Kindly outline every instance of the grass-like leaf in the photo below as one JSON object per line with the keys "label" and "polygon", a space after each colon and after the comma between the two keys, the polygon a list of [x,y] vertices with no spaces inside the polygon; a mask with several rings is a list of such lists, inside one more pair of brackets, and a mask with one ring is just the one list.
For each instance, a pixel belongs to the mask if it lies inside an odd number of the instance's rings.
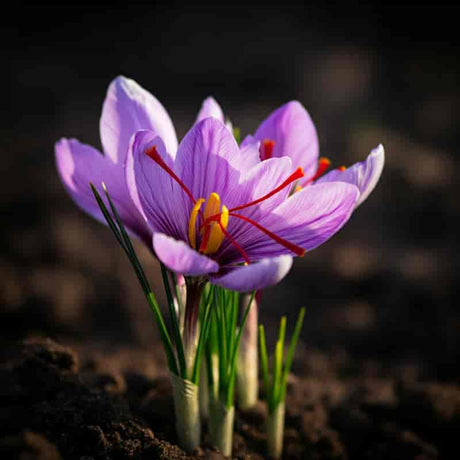
{"label": "grass-like leaf", "polygon": [[164,264],[160,262],[161,271],[164,285],[166,293],[171,321],[173,326],[174,342],[175,342],[180,371],[180,375],[184,378],[189,377],[185,374],[187,373],[186,367],[185,354],[182,339],[180,332],[180,328],[178,319],[177,314],[175,309],[174,300],[170,287],[168,273]]}
{"label": "grass-like leaf", "polygon": [[281,318],[278,337],[272,359],[271,376],[268,367],[268,356],[264,329],[262,325],[259,325],[259,343],[261,368],[265,391],[265,397],[270,414],[274,412],[277,406],[285,400],[288,374],[292,365],[295,350],[299,337],[302,326],[305,313],[305,308],[301,308],[295,325],[286,356],[283,364],[283,360],[286,326],[286,317]]}
{"label": "grass-like leaf", "polygon": [[108,209],[94,185],[90,183],[90,186],[97,202],[109,226],[117,240],[127,255],[137,276],[153,314],[160,332],[160,336],[163,343],[170,370],[178,376],[179,372],[171,340],[162,315],[155,297],[135,252],[129,237],[123,223],[109,194],[104,184],[103,187],[111,210],[115,220],[113,218]]}

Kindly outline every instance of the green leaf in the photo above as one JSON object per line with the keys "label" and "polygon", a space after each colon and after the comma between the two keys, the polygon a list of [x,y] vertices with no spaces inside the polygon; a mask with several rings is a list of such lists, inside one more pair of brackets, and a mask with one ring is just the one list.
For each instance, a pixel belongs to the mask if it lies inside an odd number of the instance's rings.
{"label": "green leaf", "polygon": [[103,187],[112,212],[115,217],[116,223],[115,223],[106,206],[95,187],[90,182],[90,185],[96,200],[109,226],[128,257],[134,269],[152,311],[160,332],[160,336],[167,356],[168,364],[170,370],[177,375],[179,375],[177,364],[172,345],[169,335],[156,299],[145,276],[144,272],[118,213],[104,184]]}
{"label": "green leaf", "polygon": [[264,385],[265,393],[267,401],[270,399],[269,370],[268,372],[268,357],[266,343],[265,333],[263,325],[259,325],[259,342],[260,354],[261,368]]}
{"label": "green leaf", "polygon": [[169,312],[173,326],[174,340],[176,345],[178,360],[179,360],[180,376],[184,378],[188,378],[187,374],[186,365],[185,355],[182,338],[180,332],[180,328],[174,304],[174,299],[170,288],[169,281],[168,273],[164,264],[160,262],[161,271],[164,285],[168,302]]}
{"label": "green leaf", "polygon": [[299,313],[293,333],[291,339],[287,354],[283,371],[282,379],[281,384],[281,391],[279,401],[284,401],[286,395],[287,377],[289,372],[292,365],[295,349],[298,341],[304,318],[306,310],[305,307],[302,307]]}
{"label": "green leaf", "polygon": [[227,392],[227,396],[226,407],[228,408],[233,405],[234,394],[234,390],[236,374],[236,365],[239,345],[242,334],[256,293],[256,291],[253,291],[249,302],[244,312],[238,332],[237,336],[232,352],[230,360],[230,368],[229,372],[230,374]]}

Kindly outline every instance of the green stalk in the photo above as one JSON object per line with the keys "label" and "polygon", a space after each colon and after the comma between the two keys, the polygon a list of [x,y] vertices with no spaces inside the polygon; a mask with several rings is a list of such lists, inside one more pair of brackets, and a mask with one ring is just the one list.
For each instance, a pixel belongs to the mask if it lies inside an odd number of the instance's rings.
{"label": "green stalk", "polygon": [[266,429],[267,431],[267,444],[268,454],[271,458],[278,459],[282,456],[284,431],[285,411],[285,402],[287,382],[287,377],[293,361],[294,352],[298,341],[305,313],[305,308],[302,308],[299,313],[283,366],[283,355],[286,327],[286,318],[282,317],[278,336],[272,361],[271,379],[268,367],[268,357],[264,329],[262,325],[259,326],[259,338],[261,362],[261,367],[265,391],[265,398],[268,409],[268,413]]}
{"label": "green stalk", "polygon": [[245,327],[246,323],[255,295],[256,290],[252,292],[251,298],[245,310],[237,335],[236,341],[234,347],[232,351],[230,365],[229,373],[230,375],[227,396],[227,407],[233,404],[234,396],[234,392],[236,373],[236,363],[237,359],[240,340]]}
{"label": "green stalk", "polygon": [[103,185],[104,191],[110,206],[112,213],[115,216],[116,224],[97,190],[91,183],[90,186],[97,202],[106,220],[109,227],[126,254],[131,263],[146,297],[148,303],[154,315],[155,321],[159,329],[161,339],[167,356],[168,366],[171,372],[179,375],[179,371],[173,349],[172,343],[156,299],[147,279],[122,222],[104,184]]}
{"label": "green stalk", "polygon": [[[237,397],[239,409],[247,410],[256,405],[258,398],[258,327],[258,306],[256,300],[253,298],[253,304],[250,310],[246,326],[243,332],[238,355],[237,372]],[[251,297],[248,293],[241,296],[241,309],[245,309]]]}
{"label": "green stalk", "polygon": [[202,421],[208,420],[209,416],[210,395],[209,393],[210,387],[208,383],[209,378],[208,375],[208,364],[205,359],[201,364],[200,376],[199,389],[199,397],[200,417]]}
{"label": "green stalk", "polygon": [[210,401],[209,406],[210,419],[209,426],[210,441],[226,456],[230,456],[232,451],[234,416],[234,392],[236,377],[236,365],[240,341],[248,316],[254,296],[254,293],[245,310],[244,314],[238,327],[239,294],[217,287],[214,296],[214,304],[207,351],[208,375]]}
{"label": "green stalk", "polygon": [[201,296],[205,284],[202,280],[190,278],[187,278],[187,297],[185,309],[184,328],[182,339],[183,339],[183,343],[186,368],[186,378],[191,379],[194,372],[200,334],[199,315]]}
{"label": "green stalk", "polygon": [[184,350],[180,331],[180,327],[172,293],[170,287],[168,273],[164,264],[160,262],[161,271],[164,285],[168,302],[169,312],[173,326],[174,338],[175,343],[177,351],[177,355],[179,363],[180,375],[184,377],[186,376],[186,366]]}
{"label": "green stalk", "polygon": [[[187,373],[192,374],[191,369],[199,365],[200,353],[196,353],[196,349],[189,353],[190,366],[187,368],[186,356],[175,309],[166,269],[161,265],[162,271],[173,327],[179,362],[178,366],[170,337],[157,302],[122,222],[108,193],[104,186],[105,193],[116,222],[113,219],[95,187],[91,184],[92,190],[104,216],[109,226],[120,244],[126,253],[133,267],[151,308],[160,331],[160,335],[167,356],[173,390],[173,395],[176,419],[176,429],[180,446],[190,453],[199,446],[201,433],[198,392],[198,386],[193,382],[186,379]],[[192,289],[192,297],[193,305],[189,305],[189,320],[196,320],[189,323],[192,327],[196,327],[197,320],[195,308],[200,301],[202,285],[194,285]],[[207,327],[205,327],[197,341],[203,340]],[[194,376],[197,382],[200,373],[196,372]]]}
{"label": "green stalk", "polygon": [[278,459],[281,458],[283,447],[284,428],[285,418],[285,406],[284,402],[278,404],[275,408],[273,412],[268,412],[267,423],[267,447],[269,456],[274,459]]}
{"label": "green stalk", "polygon": [[231,456],[233,439],[234,423],[234,406],[228,407],[218,399],[216,400],[211,400],[210,405],[210,421],[209,425],[211,442],[215,445],[223,455],[228,457]]}
{"label": "green stalk", "polygon": [[271,388],[269,382],[268,360],[268,356],[266,344],[265,333],[263,325],[259,325],[259,334],[260,354],[261,368],[263,380],[264,384],[265,398],[268,402],[271,399],[270,394]]}

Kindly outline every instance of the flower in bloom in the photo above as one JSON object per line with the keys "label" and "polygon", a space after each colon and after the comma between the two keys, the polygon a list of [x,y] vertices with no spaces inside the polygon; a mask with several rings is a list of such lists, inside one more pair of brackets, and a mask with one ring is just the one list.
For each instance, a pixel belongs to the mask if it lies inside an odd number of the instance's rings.
{"label": "flower in bloom", "polygon": [[[335,181],[347,182],[356,185],[360,191],[360,197],[356,204],[357,207],[367,198],[376,185],[381,175],[384,164],[384,150],[382,144],[372,150],[366,160],[355,164],[348,168],[341,166],[325,174],[331,163],[327,158],[319,158],[319,145],[316,129],[307,111],[298,101],[291,101],[278,108],[263,121],[257,129],[253,136],[247,136],[242,143],[242,147],[258,142],[261,160],[265,160],[274,157],[288,156],[292,159],[293,165],[302,167],[305,174],[303,178],[296,183],[296,189],[315,183],[321,183]],[[221,107],[215,100],[209,97],[206,101],[207,109],[205,113],[213,116],[223,121],[224,117]]]}
{"label": "flower in bloom", "polygon": [[55,150],[56,163],[61,179],[74,201],[84,210],[97,219],[106,223],[88,184],[93,183],[102,195],[101,184],[105,183],[126,227],[150,246],[151,240],[151,233],[142,216],[132,202],[125,180],[125,165],[132,135],[139,129],[148,129],[161,137],[168,151],[174,154],[177,149],[177,140],[175,131],[169,115],[158,100],[132,80],[118,76],[109,86],[100,121],[100,134],[104,155],[94,148],[75,139],[62,139],[56,143]]}
{"label": "flower in bloom", "polygon": [[340,229],[348,219],[360,196],[358,188],[353,184],[342,182],[328,182],[312,185],[292,194],[292,185],[305,177],[302,167],[297,167],[288,156],[273,157],[261,161],[258,143],[248,142],[240,149],[229,129],[218,118],[206,116],[215,112],[214,100],[207,100],[203,106],[203,117],[187,134],[180,144],[175,155],[170,152],[161,137],[151,130],[137,131],[131,145],[131,153],[127,156],[126,175],[128,188],[132,200],[145,219],[153,235],[153,248],[157,256],[169,269],[187,276],[206,277],[214,284],[244,292],[262,288],[277,282],[285,276],[292,264],[292,256],[299,256],[323,243]]}

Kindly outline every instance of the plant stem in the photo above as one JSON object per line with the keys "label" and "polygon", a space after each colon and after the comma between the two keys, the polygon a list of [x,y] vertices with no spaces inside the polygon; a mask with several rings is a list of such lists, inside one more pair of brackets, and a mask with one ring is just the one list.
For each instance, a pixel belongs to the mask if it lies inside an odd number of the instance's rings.
{"label": "plant stem", "polygon": [[186,375],[191,378],[195,364],[197,347],[199,338],[199,332],[198,321],[201,296],[205,284],[202,280],[190,278],[187,278],[187,296],[185,310],[183,336],[183,341],[186,365]]}
{"label": "plant stem", "polygon": [[274,411],[268,414],[267,423],[267,435],[268,453],[271,458],[275,459],[279,459],[281,456],[283,448],[284,429],[285,415],[285,405],[284,401],[278,404],[274,409]]}
{"label": "plant stem", "polygon": [[184,322],[184,313],[186,301],[186,282],[184,276],[173,272],[170,273],[172,280],[172,285],[174,288],[174,302],[179,322],[180,333],[183,334]]}
{"label": "plant stem", "polygon": [[212,397],[210,405],[210,421],[209,426],[211,443],[219,449],[224,456],[231,456],[233,440],[234,416],[234,406],[228,407],[218,399],[213,399]]}
{"label": "plant stem", "polygon": [[[242,333],[240,347],[238,356],[237,377],[237,390],[238,404],[241,409],[246,410],[256,405],[258,397],[258,352],[257,348],[258,344],[258,307],[255,297],[248,315],[247,323]],[[251,299],[251,294],[245,294],[241,296],[241,309],[244,311]]]}
{"label": "plant stem", "polygon": [[176,421],[176,431],[178,436],[179,444],[186,452],[191,452],[200,445],[201,432],[200,415],[199,405],[198,386],[187,380],[170,373],[172,386]]}
{"label": "plant stem", "polygon": [[203,360],[201,364],[200,378],[199,387],[199,394],[200,416],[202,421],[208,420],[209,416],[209,399],[210,401],[208,378],[208,372],[206,360]]}

